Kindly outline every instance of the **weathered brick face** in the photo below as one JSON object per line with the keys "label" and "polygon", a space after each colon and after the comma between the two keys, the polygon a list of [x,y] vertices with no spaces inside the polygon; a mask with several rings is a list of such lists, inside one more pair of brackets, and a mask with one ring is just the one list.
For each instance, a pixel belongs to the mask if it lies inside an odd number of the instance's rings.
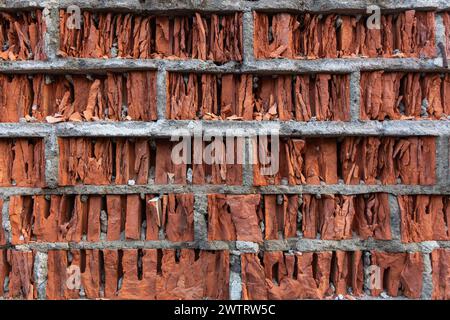
{"label": "weathered brick face", "polygon": [[366,18],[345,15],[329,14],[312,14],[308,13],[296,15],[287,13],[267,14],[259,12],[254,13],[255,27],[254,45],[256,58],[276,58],[281,57],[299,59],[311,59],[361,56],[368,57],[393,57],[397,56],[408,57],[435,57],[435,30],[429,27],[435,24],[435,12],[417,12],[412,9],[398,14],[383,14],[380,20],[382,28],[367,28]]}
{"label": "weathered brick face", "polygon": [[242,61],[242,13],[224,14],[203,15],[197,12],[193,15],[171,16],[160,16],[128,14],[103,13],[84,11],[83,16],[84,25],[81,29],[68,30],[64,27],[70,17],[65,11],[60,10],[60,26],[63,31],[60,35],[60,55],[85,58],[137,58],[142,59],[174,57],[184,59],[190,58],[220,62],[234,61]]}
{"label": "weathered brick face", "polygon": [[30,76],[24,75],[0,75],[0,107],[1,113],[0,122],[18,122],[23,118],[29,121],[44,121],[52,123],[67,121],[94,121],[98,120],[117,121],[124,120],[149,121],[157,119],[156,102],[156,74],[152,72],[131,72],[126,74],[116,73],[110,73],[92,76],[88,75],[49,75],[39,74]]}
{"label": "weathered brick face", "polygon": [[140,299],[161,300],[370,299],[450,299],[450,71],[450,10],[443,1],[430,5],[408,0],[383,2],[379,21],[366,12],[371,2],[307,1],[248,1],[189,3],[185,1],[83,1],[80,18],[62,2],[50,1],[25,8],[22,2],[5,1],[0,6],[0,299]]}
{"label": "weathered brick face", "polygon": [[339,120],[346,121],[350,120],[349,99],[349,75],[322,74],[314,75],[301,75],[255,76],[248,74],[224,74],[220,75],[208,74],[192,74],[170,73],[169,80],[167,114],[168,118],[179,120],[201,119],[208,120],[276,120],[287,121],[291,120],[304,121],[315,119],[320,121],[331,120]]}
{"label": "weathered brick face", "polygon": [[2,46],[0,49],[0,59],[13,61],[18,60],[43,60],[47,58],[44,49],[44,42],[43,37],[46,31],[46,26],[40,9],[35,11],[11,13],[12,12],[1,12],[0,17],[0,42]]}

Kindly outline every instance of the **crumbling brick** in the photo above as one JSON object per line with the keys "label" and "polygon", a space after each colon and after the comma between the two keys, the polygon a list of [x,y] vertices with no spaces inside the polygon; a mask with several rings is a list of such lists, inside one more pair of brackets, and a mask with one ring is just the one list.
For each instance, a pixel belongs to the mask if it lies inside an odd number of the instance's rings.
{"label": "crumbling brick", "polygon": [[303,194],[302,215],[302,226],[303,236],[306,238],[316,239],[318,235],[325,240],[340,240],[353,238],[354,234],[362,239],[366,239],[370,237],[381,240],[391,240],[390,217],[390,212],[387,194],[378,193],[374,194],[352,196],[332,195],[322,195],[319,199],[312,195]]}
{"label": "crumbling brick", "polygon": [[448,58],[450,55],[450,12],[442,12],[442,17],[445,30],[445,41],[444,45],[446,49],[446,54]]}
{"label": "crumbling brick", "polygon": [[63,138],[59,140],[60,155],[59,168],[59,184],[62,185],[90,184],[105,185],[113,183],[118,184],[146,184],[148,180],[150,165],[151,155],[149,143],[146,139],[118,139],[114,140],[105,138],[91,139],[93,138]]}
{"label": "crumbling brick", "polygon": [[431,256],[432,274],[433,288],[432,299],[446,300],[450,300],[450,285],[449,281],[450,277],[450,250],[442,249],[437,249],[432,251]]}
{"label": "crumbling brick", "polygon": [[[337,145],[335,139],[325,138],[313,138],[309,139],[291,139],[279,141],[279,170],[274,174],[270,174],[270,171],[266,171],[268,167],[273,167],[274,163],[261,164],[259,148],[272,152],[276,152],[264,145],[260,139],[258,148],[254,147],[254,159],[257,159],[257,164],[254,165],[254,185],[261,186],[272,184],[288,184],[292,185],[303,184],[319,184],[322,182],[329,184],[335,184],[338,182],[337,171]],[[268,156],[268,160],[272,160]]]}
{"label": "crumbling brick", "polygon": [[271,14],[259,12],[254,12],[254,54],[257,59],[272,58],[309,59],[347,57],[435,57],[435,13],[410,10],[392,14],[382,14],[381,19],[381,27],[369,29],[366,23],[368,16],[363,17],[350,15],[308,13],[301,14],[279,13]]}
{"label": "crumbling brick", "polygon": [[[33,266],[34,256],[33,252],[29,251],[20,251],[9,249],[0,249],[0,298],[25,299],[30,300],[36,298],[37,294],[34,282]],[[8,279],[7,292],[4,291],[6,276]]]}
{"label": "crumbling brick", "polygon": [[262,213],[260,209],[260,205],[261,195],[227,195],[215,194],[208,196],[208,240],[233,240],[244,241],[263,242],[262,235],[259,225],[262,220]]}
{"label": "crumbling brick", "polygon": [[378,270],[374,276],[375,282],[375,286],[371,291],[372,295],[377,296],[385,290],[389,296],[396,297],[400,295],[403,295],[409,298],[417,298],[421,297],[422,285],[423,259],[422,254],[418,252],[412,253],[394,253],[375,251],[371,251],[371,264],[381,269]]}
{"label": "crumbling brick", "polygon": [[433,240],[441,240],[443,241],[450,240],[450,233],[448,229],[448,223],[450,220],[450,197],[446,196],[415,195],[405,196],[398,196],[398,200],[401,216],[401,233],[403,242],[419,242]]}
{"label": "crumbling brick", "polygon": [[116,121],[124,120],[147,121],[157,120],[156,101],[156,73],[151,71],[146,72],[112,73],[101,75],[86,76],[82,75],[50,75],[46,74],[26,75],[0,75],[0,122],[18,122],[22,119],[32,122],[37,121],[45,121],[51,123],[56,123],[66,121],[95,121],[99,120]]}
{"label": "crumbling brick", "polygon": [[[83,240],[94,242],[102,241],[102,233],[106,233],[106,240],[111,241],[118,241],[122,239],[122,232],[126,240],[158,240],[161,231],[169,241],[194,241],[193,213],[194,199],[193,194],[170,194],[161,196],[147,195],[142,200],[140,195],[108,195],[104,196],[96,195],[83,196],[77,195],[61,195],[11,196],[9,215],[12,233],[12,244],[17,244],[33,242],[79,242]],[[105,215],[102,219],[102,211]],[[101,221],[106,218],[106,222]]]}
{"label": "crumbling brick", "polygon": [[416,137],[394,138],[390,137],[382,138],[368,137],[364,138],[356,137],[345,137],[340,146],[340,166],[342,171],[341,176],[346,184],[358,184],[362,181],[366,184],[374,184],[380,182],[383,184],[397,184],[395,183],[430,185],[435,183],[436,146],[434,137]]}
{"label": "crumbling brick", "polygon": [[[205,142],[195,138],[185,137],[181,137],[181,142],[175,142],[161,139],[156,141],[156,153],[155,184],[192,184],[196,185],[203,184],[217,184],[238,185],[242,185],[242,173],[243,139],[234,138],[233,141],[234,152],[228,152],[232,147],[221,137],[214,137],[211,142]],[[229,159],[227,154],[233,154],[233,159]]]}
{"label": "crumbling brick", "polygon": [[361,118],[365,120],[384,120],[388,119],[395,120],[415,119],[424,118],[438,119],[445,118],[450,114],[450,104],[447,102],[450,97],[450,78],[448,74],[430,74],[391,72],[375,71],[377,72],[363,72],[361,75]]}
{"label": "crumbling brick", "polygon": [[318,299],[333,295],[347,295],[350,287],[354,295],[361,295],[363,286],[363,270],[362,255],[360,251],[350,252],[338,251],[334,252],[325,251],[321,252],[306,252],[291,254],[280,252],[264,252],[262,259],[255,254],[241,254],[242,281],[243,285],[243,299],[248,300],[283,299],[303,299],[307,298]]}
{"label": "crumbling brick", "polygon": [[[86,298],[93,299],[103,298],[110,299],[193,299],[228,299],[229,265],[229,255],[227,251],[200,251],[197,255],[194,250],[184,249],[177,251],[173,250],[139,249],[116,250],[106,249],[104,250],[81,250],[63,251],[49,250],[48,269],[48,282],[47,299],[66,299],[79,298],[82,286]],[[79,271],[81,278],[81,287],[73,289],[66,285],[70,280],[71,270]]]}
{"label": "crumbling brick", "polygon": [[242,13],[237,13],[221,15],[215,14],[206,15],[197,13],[184,16],[160,16],[133,14],[129,13],[96,12],[82,11],[82,29],[70,29],[66,27],[67,21],[71,16],[63,10],[60,10],[60,49],[59,54],[64,57],[97,58],[133,58],[137,59],[162,58],[168,58],[212,60],[221,63],[233,60],[242,61]]}
{"label": "crumbling brick", "polygon": [[346,121],[350,120],[349,99],[349,76],[333,74],[301,75],[295,76],[286,75],[264,76],[255,76],[247,74],[196,74],[168,73],[168,86],[167,115],[168,119],[185,120],[193,119],[214,120],[279,120],[283,121],[294,120],[301,121],[320,120],[339,120]]}
{"label": "crumbling brick", "polygon": [[44,147],[42,139],[31,139],[22,138],[18,139],[0,139],[0,153],[2,156],[0,159],[0,186],[38,187],[41,187],[45,185],[44,178],[45,174]]}
{"label": "crumbling brick", "polygon": [[13,13],[5,12],[0,12],[0,42],[1,46],[0,51],[0,59],[13,61],[18,60],[46,60],[46,55],[44,51],[44,43],[43,36],[46,32],[46,28],[41,9],[27,12],[25,11]]}

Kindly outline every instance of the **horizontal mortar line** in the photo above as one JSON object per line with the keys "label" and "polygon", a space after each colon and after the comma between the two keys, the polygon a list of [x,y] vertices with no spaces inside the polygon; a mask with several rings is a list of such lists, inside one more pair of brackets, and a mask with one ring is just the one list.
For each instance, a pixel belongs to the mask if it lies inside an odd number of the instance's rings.
{"label": "horizontal mortar line", "polygon": [[53,132],[60,137],[147,137],[166,138],[176,135],[180,136],[197,132],[202,129],[204,134],[217,135],[229,134],[231,136],[251,136],[255,134],[277,134],[281,136],[293,136],[297,137],[308,136],[340,136],[344,135],[379,136],[450,136],[450,120],[417,120],[353,121],[346,122],[338,121],[312,121],[308,122],[288,121],[213,121],[191,120],[159,120],[154,122],[126,121],[69,122],[53,124],[45,123],[0,123],[0,137],[45,137]]}
{"label": "horizontal mortar line", "polygon": [[46,61],[4,61],[0,63],[2,73],[72,73],[76,74],[87,73],[123,72],[137,70],[155,70],[161,68],[174,72],[192,72],[199,73],[203,72],[218,73],[246,73],[269,74],[276,72],[281,74],[292,73],[307,73],[324,72],[347,73],[358,71],[371,71],[375,70],[394,71],[446,72],[450,70],[443,67],[443,62],[441,58],[429,59],[407,58],[345,58],[304,60],[300,59],[271,59],[250,61],[243,63],[231,61],[221,65],[216,64],[212,61],[207,61],[195,59],[122,59],[118,58],[104,59],[82,58],[57,58]]}
{"label": "horizontal mortar line", "polygon": [[[205,1],[197,1],[198,4],[192,4],[193,1],[177,1],[173,2],[159,1],[147,1],[142,3],[137,0],[109,0],[104,1],[90,0],[61,0],[56,3],[54,1],[44,0],[39,3],[35,1],[25,0],[5,0],[0,4],[0,8],[20,8],[51,7],[65,8],[71,5],[75,4],[84,9],[108,9],[116,11],[157,11],[176,10],[219,11],[247,10],[249,9],[277,11],[281,10],[298,11],[307,11],[320,12],[333,11],[353,13],[364,13],[368,5],[367,1],[360,0],[350,1],[333,1],[331,0],[321,1],[307,0],[309,1],[287,0],[281,0],[277,1],[263,0],[253,2],[241,0],[232,1],[210,0],[205,3]],[[390,0],[378,5],[385,10],[399,10],[412,9],[443,10],[450,7],[446,1],[442,0],[436,0],[400,1]]]}
{"label": "horizontal mortar line", "polygon": [[346,251],[365,250],[371,250],[393,252],[421,252],[428,253],[435,249],[442,248],[450,248],[450,241],[428,241],[412,243],[404,243],[399,240],[378,240],[370,239],[366,240],[356,239],[334,240],[307,239],[301,238],[291,238],[286,240],[266,240],[262,243],[238,241],[216,241],[194,242],[173,242],[166,240],[147,241],[143,240],[111,241],[103,241],[91,242],[87,241],[73,242],[32,242],[24,244],[8,245],[0,246],[0,248],[6,249],[23,250],[59,250],[82,249],[183,249],[222,250],[237,250],[241,252],[274,251],[296,251],[300,252],[317,251],[330,251],[341,250]]}
{"label": "horizontal mortar line", "polygon": [[422,194],[439,195],[450,194],[450,186],[443,186],[435,185],[431,186],[413,185],[352,185],[336,184],[334,185],[302,185],[290,186],[278,185],[259,187],[236,186],[220,185],[136,185],[132,186],[126,185],[83,185],[59,187],[54,189],[46,188],[6,187],[0,187],[0,195],[7,197],[15,195],[31,195],[90,194],[94,195],[99,194],[150,194],[183,193],[208,194],[214,193],[235,194],[340,194],[344,195],[372,193],[382,192],[397,195],[409,195]]}

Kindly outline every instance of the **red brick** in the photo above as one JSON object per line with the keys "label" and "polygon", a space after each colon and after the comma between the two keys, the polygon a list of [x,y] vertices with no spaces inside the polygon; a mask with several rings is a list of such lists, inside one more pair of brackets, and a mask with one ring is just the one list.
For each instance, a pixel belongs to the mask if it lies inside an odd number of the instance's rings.
{"label": "red brick", "polygon": [[263,219],[260,207],[261,195],[228,195],[214,194],[208,196],[208,240],[232,240],[245,241],[262,242],[263,240],[259,224]]}
{"label": "red brick", "polygon": [[450,233],[448,229],[448,221],[450,221],[450,197],[446,196],[413,195],[409,196],[398,196],[398,200],[401,216],[401,233],[403,242],[418,242],[434,240],[440,240],[445,241],[450,240]]}
{"label": "red brick", "polygon": [[422,254],[418,252],[412,253],[391,253],[375,251],[372,251],[371,264],[380,268],[380,272],[379,272],[381,288],[380,289],[376,288],[372,289],[372,295],[377,296],[384,290],[390,296],[396,297],[402,295],[403,295],[409,298],[417,298],[421,297],[422,285],[423,259]]}
{"label": "red brick", "polygon": [[435,183],[435,150],[436,146],[434,137],[379,138],[371,137],[366,138],[352,137],[345,137],[341,145],[340,160],[341,164],[342,176],[346,184],[358,184],[362,181],[367,184],[374,184],[379,180],[384,184],[395,184],[399,181],[403,184],[413,184],[430,185]]}
{"label": "red brick", "polygon": [[437,249],[432,251],[431,256],[432,274],[433,288],[432,299],[446,300],[450,300],[450,250],[442,249]]}
{"label": "red brick", "polygon": [[[258,164],[254,165],[254,185],[261,186],[272,184],[277,184],[289,183],[290,185],[303,184],[319,184],[323,182],[330,184],[334,184],[338,182],[337,171],[337,147],[335,139],[325,138],[314,138],[305,140],[299,139],[280,140],[279,145],[279,171],[274,175],[263,175],[260,169],[265,166]],[[256,148],[255,153],[255,158],[259,160],[259,153]]]}
{"label": "red brick", "polygon": [[[185,16],[175,16],[171,17],[122,13],[109,13],[83,11],[83,23],[81,29],[67,29],[66,25],[69,15],[62,9],[60,15],[60,55],[65,56],[87,58],[113,58],[112,50],[113,46],[117,52],[117,57],[146,59],[153,58],[171,58],[211,60],[222,63],[232,60],[242,61],[242,13],[235,13],[222,15],[214,14],[209,15],[196,13]],[[113,45],[116,38],[117,45]]]}
{"label": "red brick", "polygon": [[349,15],[325,14],[297,14],[282,13],[270,14],[259,12],[254,12],[254,54],[257,59],[270,58],[313,59],[322,58],[353,57],[357,56],[366,57],[435,57],[435,13],[410,10],[392,14],[382,14],[381,19],[381,29],[368,29],[366,25],[367,16],[361,18]]}
{"label": "red brick", "polygon": [[[34,254],[30,251],[19,251],[7,249],[0,249],[0,297],[19,299],[29,299],[27,300],[35,299],[37,294],[34,283],[33,264]],[[8,290],[9,290],[7,294],[3,291],[5,281],[5,277],[9,277]]]}
{"label": "red brick", "polygon": [[68,121],[95,121],[99,120],[116,121],[124,120],[145,121],[157,120],[156,101],[156,72],[150,71],[143,72],[130,72],[125,74],[109,72],[105,75],[54,75],[46,74],[24,75],[0,75],[0,122],[19,122],[23,117],[29,121],[39,121],[53,123]]}
{"label": "red brick", "polygon": [[352,196],[332,195],[322,195],[319,199],[312,195],[304,194],[302,208],[302,224],[303,236],[306,238],[316,239],[318,234],[323,240],[336,240],[351,239],[355,233],[359,238],[364,239],[371,237],[381,240],[391,240],[390,217],[390,212],[387,194],[377,194]]}
{"label": "red brick", "polygon": [[[114,142],[112,139],[102,138],[95,139],[91,138],[63,138],[59,140],[60,155],[59,166],[59,184],[64,186],[67,185],[86,184],[105,185],[113,183],[118,184],[128,184],[131,179],[137,184],[146,184],[148,180],[148,173],[151,153],[148,141],[145,139],[116,139]],[[112,165],[115,160],[115,166]],[[115,175],[115,181],[112,180]]]}
{"label": "red brick", "polygon": [[321,299],[327,296],[342,294],[346,296],[350,287],[355,295],[361,295],[363,284],[363,266],[360,251],[350,252],[337,251],[335,252],[325,251],[316,253],[308,252],[290,254],[279,252],[265,252],[261,259],[255,254],[245,254],[241,255],[243,291],[243,299],[248,300],[283,299]]}
{"label": "red brick", "polygon": [[146,231],[144,235],[144,240],[159,240],[159,230],[164,230],[166,238],[170,241],[194,241],[193,215],[194,201],[194,194],[146,195],[144,200],[138,195],[87,195],[85,202],[80,195],[52,195],[48,201],[44,195],[28,196],[11,196],[9,214],[12,232],[12,243],[17,244],[33,242],[77,242],[85,240],[92,242],[97,242],[101,240],[101,211],[104,210],[107,214],[108,221],[106,235],[107,241],[116,241],[121,240],[121,233],[125,232],[125,238],[131,240],[141,240],[144,219],[146,223]]}
{"label": "red brick", "polygon": [[45,163],[44,158],[44,147],[42,139],[27,139],[22,138],[18,139],[0,139],[0,152],[3,156],[0,160],[0,186],[38,187],[44,186]]}
{"label": "red brick", "polygon": [[[450,105],[448,102],[450,98],[450,79],[449,75],[442,76],[439,74],[429,74],[375,71],[377,72],[363,72],[361,75],[361,118],[365,120],[384,120],[388,119],[392,120],[419,119],[423,118],[440,119],[450,114]],[[427,115],[425,116],[422,111],[423,100],[427,101],[426,109]]]}
{"label": "red brick", "polygon": [[286,121],[291,120],[308,121],[313,118],[320,121],[327,120],[341,120],[346,121],[350,120],[349,101],[349,75],[322,74],[312,75],[299,75],[294,77],[290,75],[254,76],[247,74],[224,74],[220,75],[210,74],[195,74],[169,73],[167,94],[170,98],[167,102],[167,117],[171,119],[184,120],[192,119],[215,120],[279,120]]}
{"label": "red brick", "polygon": [[444,45],[446,49],[446,54],[448,58],[450,55],[450,12],[443,12],[442,15],[443,22],[445,30],[445,41]]}
{"label": "red brick", "polygon": [[[174,250],[138,249],[129,249],[125,250],[71,250],[72,261],[68,261],[68,251],[49,251],[48,270],[47,299],[72,299],[80,297],[80,291],[76,288],[72,290],[66,285],[71,283],[71,270],[67,267],[78,266],[81,273],[81,284],[88,299],[96,299],[100,298],[117,299],[229,299],[229,254],[225,251],[201,251],[197,254],[194,250],[184,249],[178,252]],[[100,276],[104,272],[105,277]]]}
{"label": "red brick", "polygon": [[[156,153],[155,184],[179,184],[183,185],[187,184],[187,180],[188,161],[193,164],[188,166],[192,169],[192,184],[196,185],[201,184],[217,184],[238,185],[242,185],[242,164],[238,164],[239,157],[242,156],[242,146],[237,139],[234,139],[234,164],[227,164],[227,159],[223,158],[219,160],[214,158],[207,159],[201,155],[209,155],[213,150],[222,151],[225,158],[226,153],[225,144],[218,143],[213,140],[212,142],[203,142],[196,139],[192,139],[191,155],[177,154],[177,150],[173,151],[175,146],[180,147],[183,142],[176,142],[165,140],[156,140]],[[180,155],[179,164],[172,158],[172,150],[176,156]],[[182,157],[188,158],[183,161]]]}
{"label": "red brick", "polygon": [[[13,61],[18,60],[45,60],[46,56],[44,50],[44,43],[43,36],[46,31],[46,26],[40,9],[28,12],[18,12],[14,13],[2,12],[0,14],[0,43],[2,44],[2,48],[0,48],[0,59]],[[3,45],[7,42],[7,46]]]}

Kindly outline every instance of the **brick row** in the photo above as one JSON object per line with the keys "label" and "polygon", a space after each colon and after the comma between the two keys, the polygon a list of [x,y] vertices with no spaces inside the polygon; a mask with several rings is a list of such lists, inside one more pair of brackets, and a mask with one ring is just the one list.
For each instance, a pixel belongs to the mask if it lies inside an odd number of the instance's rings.
{"label": "brick row", "polygon": [[19,60],[46,60],[46,55],[44,51],[44,42],[43,38],[46,31],[46,26],[42,15],[42,11],[38,10],[33,11],[11,13],[9,12],[0,12],[0,60],[8,60],[12,61]]}
{"label": "brick row", "polygon": [[435,43],[435,12],[430,12],[410,10],[392,14],[382,14],[379,28],[367,28],[368,16],[306,13],[299,14],[283,13],[270,13],[254,12],[254,54],[257,59],[272,58],[315,59],[319,58],[356,57],[432,57],[436,56]]}
{"label": "brick row", "polygon": [[44,145],[42,139],[33,139],[21,138],[19,139],[0,139],[0,154],[2,155],[0,158],[0,187],[12,186],[29,187],[39,187],[44,186],[45,167],[44,152]]}
{"label": "brick row", "polygon": [[29,121],[46,121],[52,123],[67,121],[81,121],[104,120],[112,121],[125,120],[141,120],[146,121],[157,120],[156,101],[156,72],[130,72],[125,74],[111,73],[104,75],[85,76],[81,75],[46,75],[42,74],[32,75],[0,75],[0,122],[17,122],[22,119]]}
{"label": "brick row", "polygon": [[[347,252],[343,251],[324,251],[320,252],[286,253],[280,252],[266,252],[259,256],[255,254],[245,254],[241,255],[243,290],[243,299],[253,300],[270,299],[321,299],[338,295],[343,295],[349,298],[353,296],[357,297],[363,295],[364,271],[362,251]],[[421,294],[422,282],[423,261],[420,253],[390,253],[374,251],[371,254],[371,265],[380,267],[378,289],[373,289],[368,292],[373,296],[377,296],[385,290],[392,297],[403,295],[410,298],[419,298]]]}
{"label": "brick row", "polygon": [[145,59],[152,58],[185,59],[189,58],[205,60],[211,60],[221,63],[233,60],[242,61],[242,13],[224,14],[212,14],[208,15],[198,13],[180,16],[159,16],[127,13],[97,12],[83,11],[81,29],[67,28],[67,20],[72,18],[64,10],[60,10],[60,46],[59,55],[64,56],[86,58],[134,58]]}
{"label": "brick row", "polygon": [[[254,156],[258,163],[254,165],[254,182],[256,186],[287,184],[293,185],[304,184],[336,184],[340,182],[347,184],[396,184],[431,185],[435,183],[436,146],[435,137],[404,137],[398,138],[386,137],[382,138],[374,137],[347,137],[343,138],[312,138],[279,140],[279,171],[275,174],[265,171],[269,165],[274,167],[274,163],[264,164],[260,152]],[[267,149],[267,144],[259,140],[258,147]]]}
{"label": "brick row", "polygon": [[346,121],[350,120],[349,99],[349,76],[335,74],[259,76],[248,74],[195,74],[169,73],[168,77],[167,110],[167,118],[181,120],[193,119],[214,120],[273,120],[278,119],[283,121],[292,120],[302,121],[317,120],[339,120]]}
{"label": "brick row", "polygon": [[77,242],[84,241],[97,242],[103,240],[111,241],[128,240],[160,240],[160,237],[167,240],[177,242],[194,240],[194,199],[193,194],[143,195],[132,195],[91,195],[87,196],[75,195],[58,195],[14,196],[10,197],[9,216],[13,245],[34,242]]}
{"label": "brick row", "polygon": [[297,195],[232,195],[216,194],[208,195],[208,240],[241,241],[261,242],[265,240],[286,239],[300,236],[312,239],[336,240],[349,239],[356,237],[362,239],[373,238],[383,240],[391,240],[390,211],[387,194],[376,194],[351,196],[331,195],[324,195],[319,198],[309,194]]}
{"label": "brick row", "polygon": [[365,72],[361,73],[361,119],[368,120],[383,120],[387,119],[394,120],[415,119],[419,118],[444,119],[450,115],[450,76],[449,74],[389,72],[379,71],[374,72]]}
{"label": "brick row", "polygon": [[[111,299],[174,299],[178,300],[205,299],[229,299],[229,253],[225,251],[204,251],[185,249],[180,250],[134,249],[125,249],[123,250],[81,250],[61,251],[51,250],[48,254],[48,277],[46,294],[48,299],[75,299],[83,296],[90,299],[106,298]],[[80,272],[80,288],[68,287],[67,282],[71,278],[66,269],[73,270],[77,267]]]}

